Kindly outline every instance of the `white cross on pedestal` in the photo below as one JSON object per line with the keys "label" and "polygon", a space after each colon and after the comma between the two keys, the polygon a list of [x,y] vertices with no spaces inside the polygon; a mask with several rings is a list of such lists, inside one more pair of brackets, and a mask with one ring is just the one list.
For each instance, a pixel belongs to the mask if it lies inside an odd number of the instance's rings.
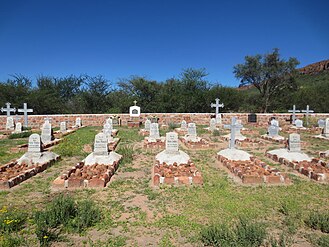
{"label": "white cross on pedestal", "polygon": [[232,130],[231,131],[230,135],[230,139],[229,148],[231,149],[235,149],[235,134],[236,130],[243,128],[243,126],[237,122],[235,117],[232,117],[232,120],[230,125],[224,125],[224,128]]}
{"label": "white cross on pedestal", "polygon": [[211,103],[211,107],[214,108],[216,108],[216,123],[221,123],[221,118],[219,114],[219,107],[223,108],[224,106],[224,105],[222,102],[221,104],[219,103],[220,99],[218,98],[215,99],[216,103],[214,104],[215,103]]}
{"label": "white cross on pedestal", "polygon": [[314,113],[314,111],[309,109],[309,105],[307,105],[306,110],[302,110],[303,113],[305,113],[307,126],[309,124],[308,120],[308,116],[310,113]]}
{"label": "white cross on pedestal", "polygon": [[295,114],[300,112],[300,110],[296,110],[296,106],[294,105],[293,104],[293,109],[292,110],[288,110],[289,113],[292,113],[292,124],[295,124],[296,116]]}
{"label": "white cross on pedestal", "polygon": [[6,104],[6,108],[1,107],[3,108],[1,108],[1,112],[6,112],[7,113],[7,117],[10,117],[10,112],[15,112],[16,110],[16,108],[10,108],[11,104],[12,103],[7,102]]}
{"label": "white cross on pedestal", "polygon": [[31,112],[33,112],[33,109],[28,109],[27,107],[27,103],[24,103],[23,105],[23,109],[18,109],[18,112],[23,112],[24,114],[24,127],[28,127],[28,114],[26,113]]}

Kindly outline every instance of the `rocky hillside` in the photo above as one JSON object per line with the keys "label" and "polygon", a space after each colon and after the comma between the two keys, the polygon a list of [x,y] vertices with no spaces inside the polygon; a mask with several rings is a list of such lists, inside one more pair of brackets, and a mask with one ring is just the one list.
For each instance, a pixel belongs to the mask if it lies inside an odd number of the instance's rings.
{"label": "rocky hillside", "polygon": [[329,71],[329,60],[325,60],[311,64],[299,69],[299,70],[301,74],[315,74],[319,73],[323,71]]}

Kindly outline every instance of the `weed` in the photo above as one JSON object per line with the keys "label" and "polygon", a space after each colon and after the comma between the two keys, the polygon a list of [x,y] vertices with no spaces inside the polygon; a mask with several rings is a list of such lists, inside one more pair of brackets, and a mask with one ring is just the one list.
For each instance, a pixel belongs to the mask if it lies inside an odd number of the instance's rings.
{"label": "weed", "polygon": [[17,232],[18,231],[23,228],[27,218],[27,214],[24,212],[20,210],[13,208],[8,208],[4,205],[0,210],[0,232],[5,233]]}
{"label": "weed", "polygon": [[316,230],[320,230],[325,233],[329,233],[329,213],[313,212],[309,215],[308,219],[305,220],[306,225]]}
{"label": "weed", "polygon": [[171,121],[168,125],[168,127],[169,131],[173,131],[174,129],[179,127],[179,124],[172,122]]}
{"label": "weed", "polygon": [[10,137],[7,138],[12,139],[25,138],[30,136],[32,133],[31,131],[28,132],[14,133],[8,136]]}
{"label": "weed", "polygon": [[328,235],[324,235],[320,237],[319,237],[316,242],[317,246],[322,247],[328,247],[329,245],[329,237]]}
{"label": "weed", "polygon": [[212,132],[213,137],[214,136],[220,136],[220,131],[216,129]]}
{"label": "weed", "polygon": [[117,151],[119,154],[123,155],[123,157],[120,163],[122,164],[120,165],[123,165],[131,163],[133,159],[134,151],[133,147],[130,145],[123,145],[125,146],[120,146]]}
{"label": "weed", "polygon": [[10,234],[5,234],[0,237],[0,246],[5,247],[15,247],[23,245],[26,242],[24,238],[20,236],[14,236]]}

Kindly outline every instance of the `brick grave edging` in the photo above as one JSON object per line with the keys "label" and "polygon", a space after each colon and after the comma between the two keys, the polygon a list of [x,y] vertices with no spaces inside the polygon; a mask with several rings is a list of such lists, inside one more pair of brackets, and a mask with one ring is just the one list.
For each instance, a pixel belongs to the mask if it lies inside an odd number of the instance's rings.
{"label": "brick grave edging", "polygon": [[[152,181],[154,186],[158,186],[166,184],[167,185],[203,185],[203,178],[201,173],[196,167],[194,163],[190,162],[187,164],[182,164],[178,165],[174,163],[173,165],[161,164],[158,162],[153,166],[152,173]],[[186,173],[190,173],[187,176]],[[185,172],[185,175],[181,175],[184,174]],[[181,174],[178,173],[181,172]]]}
{"label": "brick grave edging", "polygon": [[278,144],[285,144],[287,143],[287,139],[286,138],[282,139],[274,139],[269,136],[265,135],[262,135],[261,138],[268,141],[280,143]]}
{"label": "brick grave edging", "polygon": [[165,141],[157,140],[154,142],[148,142],[147,138],[145,138],[143,142],[143,146],[144,148],[153,149],[164,149],[165,147]]}
{"label": "brick grave edging", "polygon": [[82,177],[81,178],[74,176],[70,176],[80,171],[85,167],[84,162],[79,162],[54,180],[52,186],[57,189],[67,189],[90,188],[105,188],[108,183],[118,168],[120,162],[114,162],[113,165],[94,164],[96,170],[96,166],[105,166],[106,170],[103,174],[98,174],[98,176],[94,175],[91,179],[87,179]]}
{"label": "brick grave edging", "polygon": [[[221,155],[217,155],[217,159],[233,174],[241,179],[242,183],[247,184],[261,184],[265,183],[268,184],[286,184],[290,183],[290,181],[286,174],[281,173],[279,170],[268,165],[264,162],[252,156],[250,161],[232,161]],[[254,174],[246,174],[243,168],[244,168]],[[250,167],[256,168],[253,170],[251,170]],[[258,173],[261,172],[262,174]]]}
{"label": "brick grave edging", "polygon": [[[53,126],[59,126],[61,121],[66,121],[70,127],[71,126],[75,125],[75,119],[80,116],[83,126],[103,126],[105,120],[110,117],[117,116],[121,118],[122,125],[126,126],[131,119],[129,114],[121,113],[123,114],[53,114],[48,116],[52,118],[52,122]],[[194,122],[198,125],[205,125],[209,126],[210,117],[215,115],[212,113],[141,113],[139,120],[144,122],[146,118],[151,118],[156,115],[159,119],[159,124],[168,124],[171,122],[179,123],[183,120],[190,122]],[[276,117],[280,123],[280,127],[289,124],[288,120],[291,114],[285,113],[257,113],[257,122],[254,126],[267,126],[270,118],[272,117]],[[248,115],[251,113],[222,113],[222,124],[229,124],[233,116],[242,121],[242,125],[248,123]],[[44,118],[48,115],[29,115],[28,119],[30,127],[39,129],[44,122]],[[329,118],[329,113],[314,113],[309,115],[318,119],[323,118]],[[0,115],[0,129],[1,131],[5,130],[6,122],[6,115]],[[300,113],[295,115],[298,118],[302,118],[304,114]]]}
{"label": "brick grave edging", "polygon": [[[49,161],[45,163],[39,164],[38,163],[34,165],[31,169],[27,169],[22,171],[22,174],[18,174],[17,176],[7,179],[9,180],[4,180],[0,181],[0,189],[9,189],[32,177],[41,172],[42,172],[52,165],[61,158],[60,157],[59,155],[56,159]],[[17,161],[12,161],[0,167],[0,172],[4,172],[7,168],[16,166],[17,165]]]}
{"label": "brick grave edging", "polygon": [[198,142],[188,141],[182,137],[180,137],[179,140],[184,144],[186,148],[191,149],[204,149],[215,148],[217,145],[213,143],[209,143],[209,142],[201,138],[202,139]]}
{"label": "brick grave edging", "polygon": [[327,165],[324,161],[314,158],[311,162],[305,161],[290,161],[282,157],[280,158],[275,154],[271,154],[267,152],[266,151],[266,156],[271,159],[284,165],[289,167],[306,176],[310,179],[317,181],[329,182],[329,162]]}

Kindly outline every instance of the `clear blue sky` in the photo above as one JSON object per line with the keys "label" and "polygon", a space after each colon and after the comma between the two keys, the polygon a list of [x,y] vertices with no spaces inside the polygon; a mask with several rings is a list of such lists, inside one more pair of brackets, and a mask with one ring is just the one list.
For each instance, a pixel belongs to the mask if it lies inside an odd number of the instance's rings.
{"label": "clear blue sky", "polygon": [[179,75],[183,68],[206,68],[211,82],[218,82],[224,85],[238,86],[239,82],[233,77],[233,65],[244,62],[244,56],[267,53],[277,46],[283,58],[295,57],[301,62],[301,66],[329,58],[329,0],[305,1],[263,0],[259,1],[173,0],[87,0],[44,0],[40,1],[30,0],[1,0],[0,5],[0,81],[4,81],[12,74],[23,74],[33,79],[40,75],[64,76],[74,74],[104,75],[111,83],[134,74],[160,81]]}

